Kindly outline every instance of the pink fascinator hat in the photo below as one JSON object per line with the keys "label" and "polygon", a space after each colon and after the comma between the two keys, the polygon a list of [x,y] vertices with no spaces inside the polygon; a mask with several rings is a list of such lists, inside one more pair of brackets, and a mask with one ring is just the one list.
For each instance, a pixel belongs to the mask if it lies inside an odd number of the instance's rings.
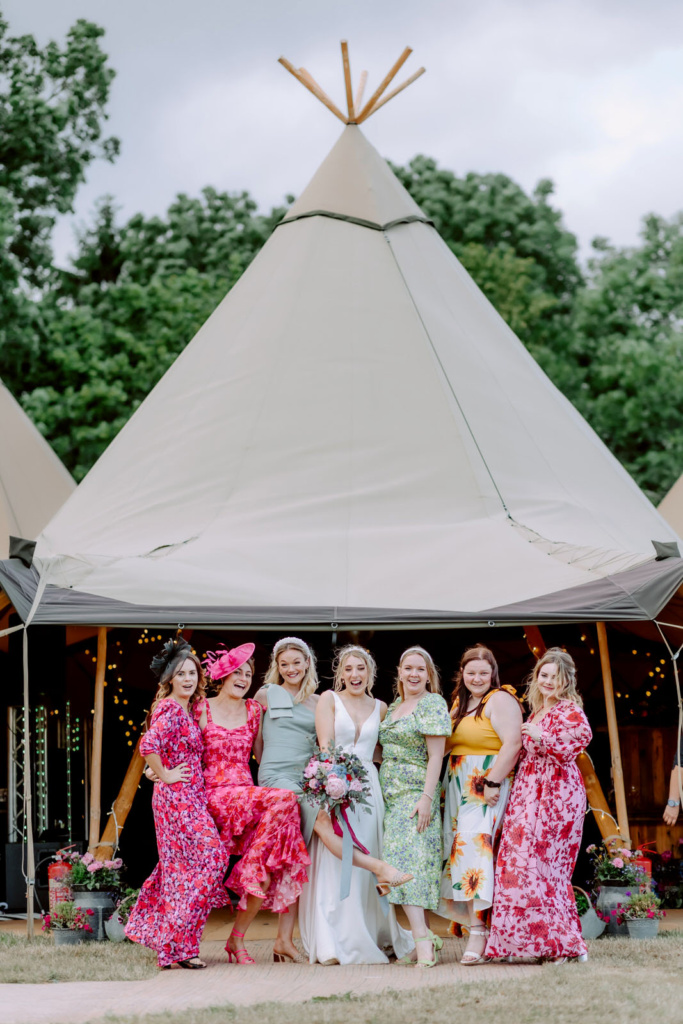
{"label": "pink fascinator hat", "polygon": [[254,652],[256,646],[252,643],[247,643],[229,650],[219,650],[215,652],[208,652],[204,664],[206,674],[212,680],[218,680],[226,677],[233,673],[250,659]]}

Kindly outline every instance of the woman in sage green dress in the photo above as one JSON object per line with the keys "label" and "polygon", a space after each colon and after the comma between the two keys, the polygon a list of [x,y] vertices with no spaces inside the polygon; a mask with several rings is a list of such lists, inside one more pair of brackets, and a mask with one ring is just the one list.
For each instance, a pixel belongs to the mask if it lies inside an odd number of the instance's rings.
{"label": "woman in sage green dress", "polygon": [[446,702],[440,694],[437,670],[430,655],[422,647],[412,647],[403,653],[399,662],[397,688],[399,696],[389,708],[379,730],[379,740],[383,748],[380,779],[385,805],[383,856],[399,869],[412,872],[414,878],[409,882],[392,889],[388,897],[390,902],[403,905],[416,945],[416,952],[404,961],[416,959],[417,967],[435,967],[443,941],[428,928],[427,910],[436,910],[439,904],[442,860],[442,829],[439,809],[440,777],[446,739],[451,733],[451,722]]}
{"label": "woman in sage green dress", "polygon": [[[315,719],[318,680],[314,653],[304,641],[295,637],[285,637],[275,644],[264,683],[254,697],[266,710],[262,718],[263,750],[258,776],[259,785],[289,790],[301,794],[304,769],[310,760],[317,742]],[[314,831],[329,850],[341,860],[342,856],[342,839],[334,833],[330,817],[308,802],[299,799],[303,840],[308,844]],[[274,960],[278,962],[291,961],[304,964],[309,960],[298,951],[292,940],[298,912],[298,901],[289,907],[289,913],[279,915],[278,933],[274,945]],[[377,877],[379,887],[384,891],[413,877],[410,873],[397,871],[385,862],[353,849],[353,864],[373,872]]]}

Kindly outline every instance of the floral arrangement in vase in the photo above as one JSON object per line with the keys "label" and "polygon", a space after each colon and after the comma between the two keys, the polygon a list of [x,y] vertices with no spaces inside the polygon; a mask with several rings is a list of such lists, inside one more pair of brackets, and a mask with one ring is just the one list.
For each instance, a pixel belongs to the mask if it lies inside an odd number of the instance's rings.
{"label": "floral arrangement in vase", "polygon": [[42,931],[47,932],[57,930],[82,931],[88,933],[94,931],[88,919],[95,913],[92,909],[83,909],[76,906],[74,902],[58,902],[52,911],[43,914]]}
{"label": "floral arrangement in vase", "polygon": [[89,852],[83,855],[74,852],[69,854],[67,858],[71,867],[69,879],[71,889],[83,889],[91,891],[103,891],[108,892],[120,889],[120,874],[124,862],[119,858],[109,860],[99,861]]}
{"label": "floral arrangement in vase", "polygon": [[632,851],[622,847],[612,852],[605,845],[597,846],[593,844],[585,849],[592,862],[593,868],[593,881],[595,886],[601,886],[642,885],[648,880],[645,873],[638,865],[633,863],[634,859],[642,858],[641,850]]}

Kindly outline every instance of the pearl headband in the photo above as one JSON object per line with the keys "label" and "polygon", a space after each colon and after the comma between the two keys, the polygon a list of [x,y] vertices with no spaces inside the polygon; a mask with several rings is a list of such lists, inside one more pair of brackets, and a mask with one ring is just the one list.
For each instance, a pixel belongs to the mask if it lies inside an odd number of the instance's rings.
{"label": "pearl headband", "polygon": [[273,656],[276,657],[279,652],[283,647],[294,646],[300,649],[310,660],[312,653],[307,644],[302,640],[296,637],[284,637],[277,641],[273,649]]}

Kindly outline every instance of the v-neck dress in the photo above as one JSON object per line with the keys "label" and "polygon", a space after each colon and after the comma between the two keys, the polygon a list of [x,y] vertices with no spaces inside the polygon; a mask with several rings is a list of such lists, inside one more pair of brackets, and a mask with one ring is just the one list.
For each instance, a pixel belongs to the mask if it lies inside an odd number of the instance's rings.
{"label": "v-neck dress", "polygon": [[240,895],[239,909],[245,909],[248,894],[259,895],[268,876],[271,881],[262,907],[280,913],[297,900],[307,879],[307,869],[310,859],[301,834],[298,803],[295,794],[285,789],[264,788],[254,785],[249,767],[249,760],[253,744],[258,732],[262,709],[258,701],[246,699],[247,721],[242,727],[227,729],[213,722],[210,706],[206,701],[207,722],[204,732],[203,766],[208,805],[228,854],[240,856],[227,881],[228,887]]}
{"label": "v-neck dress", "polygon": [[[375,888],[375,876],[359,867],[352,868],[350,895],[340,901],[341,863],[315,835],[310,846],[311,856],[310,883],[303,891],[299,906],[299,924],[302,941],[311,963],[336,960],[341,964],[388,963],[385,949],[393,950],[398,957],[404,956],[414,948],[412,936],[398,925],[393,906],[385,915]],[[363,809],[348,812],[349,823],[358,839],[374,857],[379,857],[382,845],[384,807],[378,773],[372,759],[376,747],[380,722],[380,702],[376,700],[371,715],[364,721],[356,740],[356,727],[341,697],[334,692],[335,716],[334,744],[359,757],[368,773],[370,814]]]}
{"label": "v-neck dress", "polygon": [[379,739],[383,749],[380,779],[385,806],[383,859],[401,871],[414,874],[413,880],[399,887],[391,889],[388,898],[391,903],[417,906],[434,911],[439,907],[442,860],[442,832],[439,805],[440,786],[435,789],[430,822],[423,832],[417,832],[417,815],[411,815],[424,789],[428,762],[428,754],[425,736],[451,736],[452,725],[446,701],[437,693],[426,693],[418,702],[412,713],[394,721],[393,715],[403,701],[399,699],[391,705],[379,729]]}
{"label": "v-neck dress", "polygon": [[490,957],[577,957],[586,952],[571,882],[581,840],[587,801],[584,782],[575,760],[592,739],[591,728],[582,709],[571,700],[559,700],[543,717],[538,725],[541,735],[539,741],[523,735],[523,751],[508,804],[496,866],[491,931],[485,954]]}
{"label": "v-neck dress", "polygon": [[222,882],[228,865],[228,858],[208,808],[201,763],[202,737],[198,722],[185,711],[177,701],[170,697],[159,701],[154,709],[149,727],[142,737],[139,748],[142,755],[157,754],[167,770],[184,763],[193,770],[188,781],[167,784],[160,781],[155,783],[152,798],[159,862],[142,887],[125,929],[128,939],[156,950],[160,967],[198,956],[200,939],[210,910],[230,902]]}

